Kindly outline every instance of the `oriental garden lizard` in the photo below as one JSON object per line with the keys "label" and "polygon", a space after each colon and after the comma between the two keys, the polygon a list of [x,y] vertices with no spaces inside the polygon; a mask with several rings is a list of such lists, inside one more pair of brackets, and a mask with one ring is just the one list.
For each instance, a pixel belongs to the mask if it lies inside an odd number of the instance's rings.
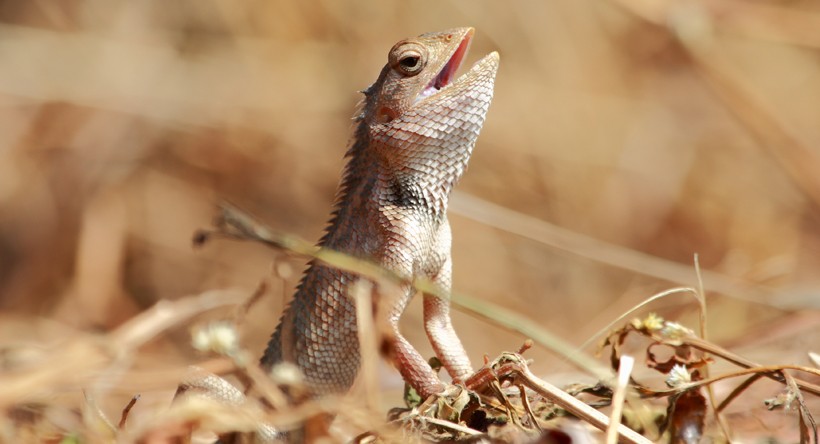
{"label": "oriental garden lizard", "polygon": [[[334,213],[319,246],[371,261],[404,277],[427,277],[448,293],[451,286],[451,234],[446,212],[450,192],[465,170],[490,105],[499,58],[496,52],[489,53],[458,79],[454,77],[467,52],[474,32],[473,28],[456,28],[400,41],[388,52],[388,61],[375,82],[364,93],[337,198]],[[309,391],[314,396],[346,392],[355,381],[361,363],[355,304],[347,294],[349,285],[358,279],[355,275],[312,260],[272,336],[260,362],[266,372],[281,362],[293,363],[302,372]],[[399,318],[416,291],[407,283],[398,298],[381,296],[377,285],[374,298],[388,316],[392,357],[403,378],[424,398],[446,389],[428,363],[399,331]],[[449,301],[426,293],[423,298],[424,327],[436,354],[454,381],[464,381],[472,372],[472,365],[451,323]],[[213,380],[198,385],[211,385]]]}
{"label": "oriental garden lizard", "polygon": [[[388,52],[388,61],[375,83],[364,91],[365,96],[350,149],[333,216],[320,246],[372,261],[405,277],[425,276],[448,292],[451,285],[451,235],[446,213],[449,193],[464,171],[490,105],[499,58],[496,52],[487,55],[462,77],[453,79],[471,43],[473,28],[458,28],[400,41]],[[260,363],[267,369],[284,360],[295,364],[303,373],[311,391],[317,394],[346,392],[353,384],[359,367],[359,343],[354,303],[347,294],[348,286],[358,277],[313,261],[307,271],[273,335]],[[393,335],[392,354],[402,377],[424,397],[441,391],[445,388],[428,363],[399,332],[399,318],[415,292],[408,284],[386,310]],[[471,364],[451,324],[448,300],[424,294],[424,327],[438,357],[454,381],[464,381],[472,372]]]}

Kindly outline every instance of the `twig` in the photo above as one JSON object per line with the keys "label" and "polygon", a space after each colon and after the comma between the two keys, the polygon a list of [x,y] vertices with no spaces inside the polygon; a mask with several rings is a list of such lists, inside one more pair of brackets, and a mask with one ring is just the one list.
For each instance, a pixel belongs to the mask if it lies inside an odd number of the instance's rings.
{"label": "twig", "polygon": [[261,280],[252,295],[245,300],[242,304],[237,306],[234,318],[235,325],[240,326],[244,323],[246,317],[250,310],[268,291],[268,282],[265,280]]}
{"label": "twig", "polygon": [[798,404],[798,408],[800,415],[800,419],[799,423],[800,429],[801,443],[806,442],[810,442],[809,435],[809,431],[811,431],[814,444],[818,444],[818,431],[816,422],[808,410],[801,392],[794,378],[786,372],[783,372],[783,375],[786,380],[788,387]]}
{"label": "twig", "polygon": [[[820,370],[802,366],[762,366],[716,345],[696,337],[688,337],[682,340],[688,345],[700,350],[720,357],[741,367],[748,369],[756,368],[763,369],[793,369],[815,375],[820,376]],[[796,385],[805,391],[820,396],[820,386],[802,380],[794,377]],[[766,372],[761,374],[769,378],[782,383],[786,382],[784,377],[778,373]]]}
{"label": "twig", "polygon": [[759,373],[755,373],[733,389],[731,393],[716,407],[714,407],[715,412],[718,413],[722,412],[726,407],[744,391],[755,382],[763,376]]}
{"label": "twig", "polygon": [[[604,414],[571,396],[554,386],[538,378],[531,373],[527,367],[521,370],[519,377],[529,385],[529,388],[537,392],[546,398],[549,399],[579,418],[589,423],[600,430],[605,431],[609,425],[609,420]],[[651,443],[651,441],[621,423],[617,428],[620,439],[626,442],[636,444],[646,444]]]}
{"label": "twig", "polygon": [[425,417],[427,416],[418,418],[421,420],[433,424],[437,426],[455,431],[473,436],[482,435],[483,433],[473,429],[448,421],[432,417]]}
{"label": "twig", "polygon": [[[475,389],[484,386],[491,380],[511,378],[520,381],[532,390],[580,419],[585,421],[602,431],[606,431],[609,426],[610,422],[607,416],[565,392],[532,374],[528,368],[524,359],[518,355],[510,353],[505,353],[490,366],[479,371],[467,381],[468,388]],[[624,442],[632,444],[648,444],[652,442],[621,423],[617,428],[618,437]]]}
{"label": "twig", "polygon": [[377,333],[375,327],[373,308],[372,282],[360,279],[353,284],[348,291],[355,302],[358,338],[360,347],[361,362],[360,367],[360,379],[363,384],[366,402],[366,407],[372,411],[379,411],[377,379],[378,354]]}
{"label": "twig", "polygon": [[[808,367],[793,365],[778,365],[774,366],[766,366],[746,368],[721,375],[691,382],[672,389],[655,391],[646,395],[653,397],[661,397],[674,395],[689,390],[702,387],[719,381],[747,375],[758,374],[785,384],[787,384],[782,375],[782,370],[795,370],[809,373],[820,376],[820,370],[813,369]],[[806,383],[794,378],[795,385],[806,391],[813,393],[814,385]],[[805,385],[809,385],[808,389]]]}
{"label": "twig", "polygon": [[[620,269],[677,283],[687,285],[693,280],[691,266],[653,256],[645,253],[602,241],[549,223],[532,216],[521,213],[460,191],[454,191],[450,202],[449,211],[471,219],[481,223],[563,251]],[[706,283],[706,289],[740,300],[764,303],[768,306],[775,305],[777,301],[770,289],[757,285],[710,270],[703,270],[702,274]]]}
{"label": "twig", "polygon": [[140,399],[141,395],[137,394],[137,395],[133,396],[122,412],[120,421],[117,428],[121,430],[125,428],[127,418],[131,410],[139,399]]}
{"label": "twig", "polygon": [[235,305],[237,295],[232,292],[214,290],[205,292],[199,295],[173,301],[164,300],[156,303],[150,308],[131,319],[108,335],[112,344],[116,344],[118,350],[128,350],[138,347],[161,332],[197,314],[223,306]]}
{"label": "twig", "polygon": [[620,359],[617,382],[612,399],[612,408],[609,419],[610,423],[606,431],[606,444],[617,444],[618,440],[618,428],[621,424],[621,418],[625,399],[632,370],[634,366],[634,358],[623,354]]}
{"label": "twig", "polygon": [[543,431],[532,409],[528,398],[526,392],[526,388],[522,385],[518,383],[519,394],[521,401],[523,407],[528,417],[534,428],[540,432]]}
{"label": "twig", "polygon": [[698,296],[698,292],[693,288],[687,287],[679,287],[662,291],[647,298],[629,309],[598,331],[583,343],[579,348],[585,349],[599,338],[604,335],[612,331],[615,326],[620,324],[622,321],[642,308],[657,300],[678,294],[682,294],[692,296],[697,300]]}

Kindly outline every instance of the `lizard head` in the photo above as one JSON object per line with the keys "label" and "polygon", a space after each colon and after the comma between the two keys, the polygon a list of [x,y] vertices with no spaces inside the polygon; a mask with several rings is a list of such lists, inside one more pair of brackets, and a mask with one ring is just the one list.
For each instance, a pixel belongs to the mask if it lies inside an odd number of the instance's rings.
{"label": "lizard head", "polygon": [[416,38],[403,40],[394,45],[388,55],[388,62],[375,83],[365,91],[366,99],[360,119],[367,138],[372,142],[371,149],[388,165],[388,169],[398,182],[415,184],[438,190],[445,196],[464,171],[493,96],[494,81],[499,62],[499,55],[494,51],[478,61],[468,72],[457,78],[454,77],[468,50],[474,32],[473,28],[457,28],[441,32],[424,34]]}
{"label": "lizard head", "polygon": [[388,53],[388,62],[382,70],[376,82],[364,91],[365,99],[356,120],[357,125],[346,156],[350,159],[346,167],[342,189],[344,195],[357,195],[356,187],[373,185],[367,178],[378,177],[377,185],[385,187],[379,196],[380,204],[387,201],[400,206],[416,206],[440,215],[445,211],[450,192],[465,170],[493,97],[494,82],[499,63],[499,56],[495,51],[480,59],[469,71],[457,78],[455,74],[466,55],[474,32],[473,28],[458,28],[441,32],[424,34],[416,38],[399,41]]}
{"label": "lizard head", "polygon": [[[416,38],[403,40],[395,44],[388,53],[388,61],[376,83],[365,92],[371,106],[366,109],[364,118],[372,124],[381,124],[390,122],[421,103],[444,90],[454,82],[455,75],[468,51],[474,32],[473,28],[465,27],[424,34]],[[468,83],[476,77],[490,75],[490,89],[498,63],[498,53],[492,53],[476,64],[471,71],[462,76],[459,83]]]}

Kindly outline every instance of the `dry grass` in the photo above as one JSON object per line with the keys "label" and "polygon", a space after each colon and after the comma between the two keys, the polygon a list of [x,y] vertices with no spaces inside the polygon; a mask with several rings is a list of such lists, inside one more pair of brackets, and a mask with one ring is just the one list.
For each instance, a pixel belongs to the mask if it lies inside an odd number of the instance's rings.
{"label": "dry grass", "polygon": [[[657,0],[379,3],[371,2],[116,2],[68,1],[0,3],[0,400],[0,437],[59,441],[66,432],[81,434],[86,442],[111,441],[121,412],[134,394],[142,394],[129,413],[124,440],[186,420],[168,417],[168,406],[186,365],[207,359],[190,350],[188,329],[192,319],[225,318],[226,308],[249,297],[264,279],[269,289],[241,323],[242,346],[253,357],[261,350],[305,260],[245,243],[213,242],[202,249],[191,249],[191,233],[210,224],[216,203],[226,199],[250,210],[273,228],[316,240],[329,213],[358,91],[374,79],[390,46],[400,38],[452,26],[472,25],[478,29],[470,58],[498,49],[502,58],[493,107],[452,209],[456,292],[520,315],[571,344],[581,344],[647,296],[674,286],[699,287],[692,259],[698,254],[706,298],[709,341],[761,365],[811,365],[806,353],[820,349],[820,253],[820,105],[820,9],[812,2],[681,2]],[[755,382],[722,412],[737,441],[799,439],[796,410],[769,412],[761,402],[782,392],[781,382]],[[509,329],[457,312],[455,324],[474,360],[518,347],[523,337]],[[526,352],[532,371],[560,384],[595,381],[543,346]],[[699,323],[698,305],[692,297],[665,297],[645,308],[692,327]],[[377,368],[381,400],[368,396],[368,408],[380,410],[400,404],[401,380],[385,366]],[[413,303],[403,322],[408,337],[426,355],[433,355],[421,330],[420,307]],[[380,413],[366,410],[344,422],[350,435],[379,426]],[[660,382],[661,375],[637,365],[637,380]],[[717,399],[728,397],[738,382],[715,383]],[[720,359],[711,367],[711,377],[736,370]],[[236,364],[223,359],[207,362],[208,369],[225,371]],[[626,342],[639,361],[647,344]],[[817,396],[805,395],[805,403],[817,413]]]}

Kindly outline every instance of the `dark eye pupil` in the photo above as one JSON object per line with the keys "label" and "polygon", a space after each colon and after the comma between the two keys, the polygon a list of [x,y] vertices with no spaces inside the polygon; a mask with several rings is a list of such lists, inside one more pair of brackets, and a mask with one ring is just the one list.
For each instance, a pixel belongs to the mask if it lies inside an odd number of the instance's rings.
{"label": "dark eye pupil", "polygon": [[405,67],[409,68],[413,68],[417,66],[419,59],[419,57],[410,56],[404,58],[400,60],[400,64]]}

